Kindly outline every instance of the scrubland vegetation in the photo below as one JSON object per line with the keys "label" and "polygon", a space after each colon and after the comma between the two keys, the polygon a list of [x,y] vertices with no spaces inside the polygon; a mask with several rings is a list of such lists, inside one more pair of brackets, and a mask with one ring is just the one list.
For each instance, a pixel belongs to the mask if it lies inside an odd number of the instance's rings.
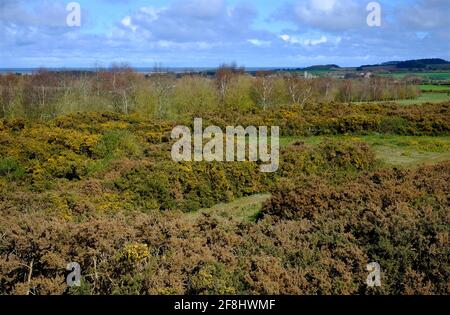
{"label": "scrubland vegetation", "polygon": [[12,118],[21,117],[32,119],[49,119],[65,114],[82,111],[110,111],[123,114],[136,113],[148,118],[162,118],[175,119],[186,114],[186,108],[191,113],[201,114],[206,110],[217,109],[238,109],[242,110],[257,109],[274,109],[283,106],[291,106],[304,107],[307,103],[322,102],[353,102],[382,101],[402,99],[412,99],[420,95],[420,89],[413,84],[382,78],[372,78],[356,80],[335,80],[324,78],[309,80],[302,79],[301,74],[285,73],[258,72],[255,77],[245,74],[242,69],[230,66],[221,67],[212,78],[196,75],[188,75],[178,78],[174,75],[155,71],[149,78],[137,73],[128,68],[116,66],[109,69],[86,73],[61,72],[57,73],[41,70],[32,75],[18,76],[12,74],[0,76],[0,117]]}
{"label": "scrubland vegetation", "polygon": [[[450,103],[401,106],[394,101],[399,98],[411,98],[420,93],[417,87],[385,79],[343,80],[305,80],[292,76],[272,76],[262,73],[255,77],[246,76],[237,68],[222,68],[214,78],[190,76],[180,78],[159,74],[144,78],[130,70],[120,68],[88,75],[52,74],[44,71],[29,77],[1,76],[0,164],[0,294],[450,294],[449,198],[450,192],[449,130]],[[204,162],[176,163],[172,161],[170,131],[178,124],[192,125],[193,117],[202,117],[204,121],[223,127],[230,125],[279,126],[283,137],[279,172],[261,174],[257,162],[208,163]],[[404,153],[440,153],[440,158],[430,163],[420,159],[413,163],[387,159],[386,148]],[[382,267],[382,288],[367,288],[366,264],[377,261]],[[81,287],[68,288],[65,281],[68,262],[79,262],[83,277]],[[353,102],[393,100],[387,104]]]}

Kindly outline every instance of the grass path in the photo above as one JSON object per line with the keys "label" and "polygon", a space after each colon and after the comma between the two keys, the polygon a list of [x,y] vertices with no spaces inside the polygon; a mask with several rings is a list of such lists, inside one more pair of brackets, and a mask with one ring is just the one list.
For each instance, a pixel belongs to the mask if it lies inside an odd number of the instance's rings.
{"label": "grass path", "polygon": [[379,158],[388,164],[400,166],[407,166],[430,165],[435,164],[441,162],[450,160],[450,152],[423,152],[411,150],[404,150],[400,148],[394,148],[386,146],[376,146],[375,149],[378,158]]}
{"label": "grass path", "polygon": [[268,200],[272,196],[269,194],[258,194],[247,197],[241,198],[229,203],[224,203],[218,204],[210,208],[206,209],[202,209],[198,211],[187,214],[187,217],[193,221],[203,213],[214,214],[225,219],[233,218],[234,220],[252,222],[250,221],[254,221],[261,210],[263,203]]}
{"label": "grass path", "polygon": [[395,102],[401,105],[412,105],[430,103],[440,103],[450,101],[450,96],[446,93],[424,93],[419,96],[419,97],[415,99],[398,100]]}

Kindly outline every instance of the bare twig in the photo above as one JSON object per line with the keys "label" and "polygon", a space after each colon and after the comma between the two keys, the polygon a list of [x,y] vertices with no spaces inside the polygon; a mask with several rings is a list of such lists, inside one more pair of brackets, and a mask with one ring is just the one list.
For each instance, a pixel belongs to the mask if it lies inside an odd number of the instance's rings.
{"label": "bare twig", "polygon": [[26,266],[30,269],[29,270],[27,281],[28,287],[26,295],[29,295],[30,293],[30,288],[31,290],[30,286],[32,274],[33,266],[33,262],[35,261],[31,260],[31,262],[29,266]]}

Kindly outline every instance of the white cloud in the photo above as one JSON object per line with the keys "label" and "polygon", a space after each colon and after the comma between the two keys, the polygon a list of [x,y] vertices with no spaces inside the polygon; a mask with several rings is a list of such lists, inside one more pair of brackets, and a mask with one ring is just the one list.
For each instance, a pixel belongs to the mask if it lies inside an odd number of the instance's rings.
{"label": "white cloud", "polygon": [[286,34],[282,34],[284,35],[280,35],[280,38],[284,41],[288,42],[290,40],[290,36]]}
{"label": "white cloud", "polygon": [[308,39],[304,40],[303,45],[308,46],[314,46],[326,43],[328,42],[328,40],[326,36],[322,36],[318,39]]}
{"label": "white cloud", "polygon": [[311,2],[311,6],[315,9],[320,11],[324,11],[328,12],[332,10],[336,4],[337,0],[312,0]]}
{"label": "white cloud", "polygon": [[295,37],[285,34],[278,36],[284,41],[291,44],[300,44],[301,42],[300,40]]}
{"label": "white cloud", "polygon": [[131,18],[130,16],[126,16],[121,22],[123,25],[128,27],[131,26]]}
{"label": "white cloud", "polygon": [[163,41],[182,43],[189,43],[206,42],[213,44],[220,42],[246,42],[249,38],[254,46],[262,46],[267,45],[271,34],[267,31],[262,31],[253,29],[253,23],[257,16],[256,10],[252,5],[240,3],[233,5],[223,0],[178,0],[164,7],[143,7],[124,18],[116,27],[125,31],[133,30],[127,34],[120,31],[111,31],[122,38],[129,37],[139,41],[144,40],[148,42]]}
{"label": "white cloud", "polygon": [[[295,45],[301,45],[306,47],[311,46],[315,46],[328,43],[330,41],[327,37],[323,35],[319,38],[315,39],[307,38],[301,38],[284,34],[279,36],[282,40],[288,43]],[[333,41],[338,44],[341,40],[341,38],[337,38]]]}
{"label": "white cloud", "polygon": [[253,45],[260,47],[266,46],[270,46],[271,42],[270,41],[266,41],[257,39],[250,39],[246,41],[250,43]]}
{"label": "white cloud", "polygon": [[[232,61],[248,66],[295,66],[322,63],[333,63],[344,65],[370,64],[384,61],[431,57],[450,59],[449,0],[407,0],[394,3],[387,0],[379,0],[383,8],[383,28],[369,28],[366,23],[367,11],[365,6],[370,0],[285,0],[292,3],[281,7],[270,18],[266,19],[268,13],[260,5],[260,0],[191,0],[153,1],[153,6],[139,6],[128,0],[119,0],[130,3],[118,20],[96,21],[93,14],[99,9],[87,3],[83,7],[83,26],[79,29],[68,28],[65,21],[67,11],[60,1],[40,0],[30,6],[30,0],[0,0],[0,66],[89,66],[100,60],[106,64],[121,58],[137,65],[153,60],[171,65],[188,65],[209,66]],[[312,57],[293,58],[300,53]],[[109,23],[115,25],[111,28],[105,28]]]}
{"label": "white cloud", "polygon": [[165,7],[161,8],[158,9],[150,6],[146,7],[141,7],[139,11],[143,14],[147,22],[153,22],[157,20],[158,20],[159,16],[160,13],[166,10],[166,8]]}
{"label": "white cloud", "polygon": [[422,31],[436,29],[447,29],[447,33],[450,26],[450,4],[448,0],[418,0],[415,4],[407,7],[399,12],[400,20],[404,26],[416,30]]}
{"label": "white cloud", "polygon": [[124,25],[124,26],[130,28],[134,33],[137,29],[137,26],[136,26],[132,24],[132,20],[130,16],[126,16],[126,17],[122,19],[121,24]]}
{"label": "white cloud", "polygon": [[285,10],[278,13],[278,19],[288,19],[293,21],[301,27],[305,27],[314,28],[331,32],[339,32],[353,30],[360,27],[363,27],[366,23],[367,12],[364,5],[361,1],[351,0],[305,0],[303,1],[298,1],[293,5],[288,5],[283,9]]}

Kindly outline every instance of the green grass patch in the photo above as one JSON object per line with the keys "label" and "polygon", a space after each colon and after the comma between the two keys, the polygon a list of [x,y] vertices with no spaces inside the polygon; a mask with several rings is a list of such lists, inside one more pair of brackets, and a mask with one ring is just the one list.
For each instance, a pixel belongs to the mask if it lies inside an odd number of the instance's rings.
{"label": "green grass patch", "polygon": [[89,176],[90,175],[106,170],[112,161],[124,157],[128,157],[133,158],[141,156],[143,151],[137,138],[130,132],[126,130],[113,130],[104,134],[97,145],[94,149],[94,152],[98,159],[91,162],[87,168]]}
{"label": "green grass patch", "polygon": [[241,198],[229,203],[224,203],[218,204],[210,208],[206,209],[202,209],[198,211],[185,214],[191,219],[195,219],[203,213],[208,214],[214,214],[225,219],[233,218],[235,220],[247,222],[254,222],[256,219],[262,208],[263,203],[268,200],[272,196],[269,194],[258,194],[252,196]]}
{"label": "green grass patch", "polygon": [[9,179],[18,179],[24,176],[25,174],[25,169],[19,162],[16,158],[12,157],[8,157],[4,158],[0,158],[0,176],[3,176]]}
{"label": "green grass patch", "polygon": [[422,93],[418,98],[412,99],[400,100],[394,101],[400,105],[413,105],[417,104],[434,103],[439,103],[446,102],[450,101],[450,95],[445,93]]}
{"label": "green grass patch", "polygon": [[450,85],[437,85],[429,84],[419,85],[421,91],[429,92],[427,91],[436,92],[449,92],[450,94]]}
{"label": "green grass patch", "polygon": [[135,136],[130,132],[126,130],[114,130],[106,133],[102,137],[94,152],[102,158],[111,159],[119,158],[123,156],[138,156],[142,154],[142,150]]}
{"label": "green grass patch", "polygon": [[449,80],[450,78],[450,72],[410,72],[406,71],[404,72],[382,73],[378,74],[381,76],[386,77],[391,77],[395,79],[400,80],[408,76],[413,76],[431,80]]}
{"label": "green grass patch", "polygon": [[376,146],[375,149],[378,158],[388,164],[399,166],[412,167],[424,165],[432,165],[441,162],[450,160],[450,152],[429,152],[419,151],[408,148],[404,149],[400,148],[396,148],[388,146]]}

